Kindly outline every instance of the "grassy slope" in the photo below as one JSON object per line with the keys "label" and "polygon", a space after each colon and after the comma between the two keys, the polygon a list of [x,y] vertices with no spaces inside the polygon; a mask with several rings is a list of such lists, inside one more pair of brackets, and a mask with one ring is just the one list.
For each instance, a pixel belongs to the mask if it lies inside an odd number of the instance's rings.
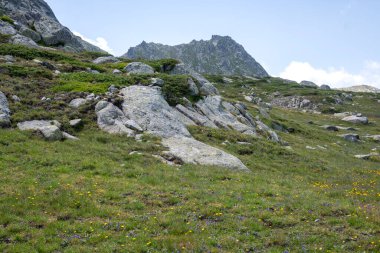
{"label": "grassy slope", "polygon": [[[380,218],[380,173],[378,160],[364,161],[353,158],[355,154],[368,153],[380,144],[368,141],[355,144],[344,141],[333,133],[321,129],[318,125],[331,124],[351,125],[337,120],[328,115],[314,115],[276,108],[271,111],[272,120],[265,120],[268,124],[274,120],[297,130],[294,134],[279,133],[292,147],[292,151],[263,139],[256,139],[227,131],[195,127],[190,129],[196,138],[236,155],[253,171],[249,174],[233,172],[218,168],[188,165],[177,168],[163,164],[151,155],[160,153],[159,140],[146,136],[141,144],[132,139],[101,133],[93,123],[94,116],[92,107],[73,111],[64,102],[40,103],[39,96],[54,96],[54,87],[63,79],[34,76],[32,71],[30,76],[12,77],[8,74],[1,74],[0,90],[22,97],[23,103],[11,103],[14,122],[28,119],[53,117],[65,122],[76,117],[86,118],[85,131],[70,130],[82,139],[77,142],[46,142],[34,134],[10,130],[0,130],[0,251],[9,252],[282,252],[379,252]],[[359,135],[380,133],[379,105],[371,94],[354,98],[355,110],[369,115],[373,124],[359,127]],[[242,92],[248,92],[252,87],[260,96],[277,88],[262,82],[251,83],[247,89],[240,87],[243,81],[230,85],[217,85],[229,100],[242,100]],[[333,92],[326,93],[288,86],[276,86],[283,92],[313,95],[317,100]],[[88,64],[89,58],[69,55],[71,64],[63,66],[69,69],[72,64]],[[19,58],[16,65],[49,71]],[[114,66],[100,66],[109,77]],[[307,150],[306,146],[323,146],[327,149]],[[257,109],[249,104],[250,111],[257,116]],[[142,155],[128,155],[132,151],[140,151]],[[238,141],[250,142],[250,145],[238,145]],[[351,105],[345,104],[342,109],[352,109]],[[51,61],[55,64],[69,59]],[[227,146],[221,144],[226,140],[230,142]],[[311,119],[315,124],[308,124]]]}

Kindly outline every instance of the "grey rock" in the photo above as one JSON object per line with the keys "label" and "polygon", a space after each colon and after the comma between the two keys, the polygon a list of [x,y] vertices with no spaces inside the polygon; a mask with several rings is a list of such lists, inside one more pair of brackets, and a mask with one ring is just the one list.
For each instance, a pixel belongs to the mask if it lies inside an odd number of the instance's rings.
{"label": "grey rock", "polygon": [[202,85],[201,86],[199,90],[200,91],[200,95],[204,96],[208,96],[219,95],[219,92],[215,86],[214,86],[210,83],[205,83]]}
{"label": "grey rock", "polygon": [[115,75],[121,75],[123,72],[118,69],[114,69],[112,73]]}
{"label": "grey rock", "polygon": [[94,93],[90,93],[92,94],[87,95],[85,100],[88,101],[92,101],[96,100],[97,97],[96,97]]}
{"label": "grey rock", "polygon": [[253,101],[253,97],[251,96],[244,96],[244,99],[249,102],[252,102]]}
{"label": "grey rock", "polygon": [[339,131],[339,128],[337,126],[327,125],[323,125],[325,126],[320,126],[323,128],[329,131]]}
{"label": "grey rock", "polygon": [[12,95],[12,100],[15,102],[19,102],[22,100],[16,95]]}
{"label": "grey rock", "polygon": [[77,99],[73,99],[69,104],[70,107],[74,108],[78,108],[83,105],[87,103],[87,100],[82,98],[75,98]]}
{"label": "grey rock", "polygon": [[111,134],[115,134],[126,135],[130,137],[135,137],[135,131],[134,131],[126,126],[130,126],[133,125],[137,126],[137,123],[132,123],[124,114],[120,109],[111,103],[104,101],[102,101],[97,104],[95,109],[97,116],[97,123],[100,129]]}
{"label": "grey rock", "polygon": [[75,128],[81,126],[83,123],[82,119],[73,119],[75,120],[70,120],[69,122],[70,126],[75,127]]}
{"label": "grey rock", "polygon": [[[46,2],[42,0],[0,0],[0,6],[3,12],[17,22],[16,28],[24,35],[19,36],[25,36],[35,41],[39,41],[42,40],[47,46],[56,46],[65,50],[74,52],[85,51],[105,52],[98,48],[88,43],[76,36],[67,28],[61,25],[55,16],[53,12]],[[32,44],[27,42],[26,46],[35,46]]]}
{"label": "grey rock", "polygon": [[319,86],[314,83],[310,81],[301,81],[300,85],[306,87],[319,88],[317,87]]}
{"label": "grey rock", "polygon": [[334,113],[334,116],[340,118],[344,118],[352,115],[352,113],[348,112],[344,112],[340,113]]}
{"label": "grey rock", "polygon": [[8,101],[5,95],[0,90],[0,127],[9,127],[11,122],[10,120],[10,116],[11,110],[10,112]]}
{"label": "grey rock", "polygon": [[133,63],[129,63],[123,70],[131,74],[154,74],[154,69],[148,65],[140,62],[131,62]]}
{"label": "grey rock", "polygon": [[17,32],[15,28],[10,24],[4,21],[0,20],[0,34],[6,35],[10,35],[12,36],[17,34]]}
{"label": "grey rock", "polygon": [[317,107],[317,105],[316,105],[309,100],[303,97],[299,96],[290,96],[288,97],[278,97],[274,98],[271,102],[272,105],[285,108],[292,109],[304,109],[315,110]]}
{"label": "grey rock", "polygon": [[50,125],[52,126],[45,126],[38,129],[42,134],[46,140],[53,141],[58,141],[64,139],[63,134],[60,129],[56,126],[54,125]]}
{"label": "grey rock", "polygon": [[159,78],[151,78],[150,80],[150,84],[154,86],[157,86],[162,87],[164,84],[164,80],[163,80]]}
{"label": "grey rock", "polygon": [[6,62],[13,62],[11,63],[15,62],[15,58],[11,55],[3,55],[5,56],[0,56],[0,60]]}
{"label": "grey rock", "polygon": [[377,142],[380,142],[380,135],[367,135],[363,137],[366,138],[371,139]]}
{"label": "grey rock", "polygon": [[323,90],[331,90],[330,86],[325,84],[324,84],[320,86],[320,89]]}
{"label": "grey rock", "polygon": [[233,79],[227,77],[223,77],[223,82],[227,84],[230,84],[234,82]]}
{"label": "grey rock", "polygon": [[131,86],[121,90],[121,94],[124,96],[123,111],[128,118],[134,120],[145,131],[154,135],[167,138],[175,135],[191,137],[191,135],[182,123],[175,115],[174,109],[170,107],[164,98],[159,87]]}
{"label": "grey rock", "polygon": [[186,163],[203,165],[223,167],[236,170],[249,171],[247,167],[237,158],[219,149],[210,146],[196,140],[192,138],[184,137],[180,137],[174,136],[169,138],[163,139],[163,145],[169,149],[168,153],[173,156]]}
{"label": "grey rock", "polygon": [[199,95],[199,90],[197,86],[193,80],[192,78],[188,78],[188,86],[190,93],[192,96],[196,96]]}
{"label": "grey rock", "polygon": [[358,124],[368,124],[368,118],[366,117],[360,117],[353,115],[352,116],[348,116],[342,119],[344,121],[353,123]]}
{"label": "grey rock", "polygon": [[360,138],[358,134],[343,134],[345,135],[340,135],[340,137],[342,137],[347,141],[353,142],[357,142],[361,139]]}
{"label": "grey rock", "polygon": [[18,34],[13,36],[12,36],[10,40],[10,43],[17,45],[21,45],[33,48],[39,48],[39,47],[36,42],[35,42],[31,39],[22,35]]}
{"label": "grey rock", "polygon": [[359,159],[368,160],[373,157],[379,156],[379,154],[377,153],[370,153],[372,154],[357,155],[354,156],[354,157]]}
{"label": "grey rock", "polygon": [[65,132],[62,132],[62,135],[64,139],[77,141],[78,140],[80,139],[76,137],[69,134]]}
{"label": "grey rock", "polygon": [[41,129],[41,128],[51,126],[55,126],[59,128],[61,127],[61,125],[58,121],[54,120],[35,120],[31,121],[27,121],[23,122],[17,124],[18,128],[22,131],[35,131]]}
{"label": "grey rock", "polygon": [[173,109],[173,113],[182,124],[186,126],[196,126],[197,124],[192,120],[188,117],[179,111],[180,110],[175,109],[174,111]]}
{"label": "grey rock", "polygon": [[199,73],[203,73],[220,75],[221,74],[230,76],[233,75],[247,75],[261,78],[269,76],[262,66],[252,57],[248,54],[242,46],[235,42],[232,38],[214,35],[209,41],[193,41],[188,44],[183,44],[175,46],[170,46],[159,44],[143,42],[136,47],[130,48],[128,52],[122,56],[129,59],[137,59],[141,58],[148,59],[165,59],[170,58],[177,59],[184,63],[187,68],[190,68]]}
{"label": "grey rock", "polygon": [[217,127],[210,119],[196,111],[195,109],[191,108],[184,107],[184,106],[179,104],[176,107],[177,110],[188,118],[197,125],[202,126],[214,128],[218,128]]}
{"label": "grey rock", "polygon": [[112,93],[112,94],[120,92],[119,91],[119,90],[115,85],[111,85],[110,87],[109,85],[108,92]]}
{"label": "grey rock", "polygon": [[121,61],[117,58],[113,56],[103,56],[105,57],[100,57],[94,60],[93,61],[94,64],[99,64],[112,63],[116,63]]}
{"label": "grey rock", "polygon": [[40,34],[27,27],[23,26],[22,26],[19,31],[20,34],[31,39],[36,42],[38,42],[42,40],[42,38]]}

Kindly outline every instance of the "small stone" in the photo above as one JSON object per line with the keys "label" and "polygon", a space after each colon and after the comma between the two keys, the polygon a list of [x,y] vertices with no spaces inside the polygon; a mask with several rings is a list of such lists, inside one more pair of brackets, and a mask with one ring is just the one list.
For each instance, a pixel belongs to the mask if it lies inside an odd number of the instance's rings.
{"label": "small stone", "polygon": [[114,69],[112,73],[115,75],[121,75],[123,72],[117,69]]}
{"label": "small stone", "polygon": [[75,120],[70,120],[69,122],[70,126],[74,127],[78,127],[82,125],[83,121],[82,123],[82,119],[73,119]]}
{"label": "small stone", "polygon": [[114,93],[120,92],[119,91],[119,90],[115,85],[111,85],[110,87],[109,85],[108,92],[109,92],[113,94]]}
{"label": "small stone", "polygon": [[340,137],[342,137],[346,140],[352,142],[358,142],[360,139],[358,134],[343,134],[345,135],[340,135]]}
{"label": "small stone", "polygon": [[16,95],[14,95],[11,97],[14,102],[19,102],[22,100]]}
{"label": "small stone", "polygon": [[87,100],[82,98],[75,98],[77,99],[73,99],[69,104],[70,107],[74,108],[78,108],[83,105],[87,103]]}
{"label": "small stone", "polygon": [[158,78],[151,78],[150,80],[150,84],[153,86],[157,86],[162,87],[164,85],[164,81],[162,79]]}

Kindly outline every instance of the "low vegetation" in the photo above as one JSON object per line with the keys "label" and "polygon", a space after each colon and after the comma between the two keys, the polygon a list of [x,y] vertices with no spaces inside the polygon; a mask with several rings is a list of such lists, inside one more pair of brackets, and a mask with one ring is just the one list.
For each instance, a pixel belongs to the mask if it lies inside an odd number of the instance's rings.
{"label": "low vegetation", "polygon": [[[285,95],[301,95],[342,111],[358,111],[369,117],[371,124],[359,126],[343,122],[329,114],[314,114],[274,107],[263,121],[269,125],[277,123],[294,130],[290,133],[278,132],[289,147],[274,143],[264,138],[251,137],[232,131],[195,127],[189,129],[196,139],[226,151],[240,158],[253,173],[236,172],[219,168],[193,165],[169,166],[153,156],[164,151],[159,139],[145,134],[141,143],[131,138],[110,135],[102,132],[95,125],[94,102],[74,110],[68,106],[70,100],[89,92],[104,93],[111,84],[121,87],[136,84],[148,85],[152,76],[165,80],[163,91],[168,101],[174,106],[185,96],[189,97],[187,89],[187,76],[175,76],[162,73],[139,76],[123,74],[114,76],[111,70],[125,66],[127,62],[94,66],[91,62],[98,55],[86,54],[75,55],[56,51],[37,50],[0,43],[0,55],[12,54],[17,61],[11,65],[0,63],[0,90],[10,98],[14,94],[21,98],[21,102],[10,101],[13,128],[20,121],[36,119],[56,119],[63,123],[63,130],[79,137],[80,141],[46,142],[33,133],[21,132],[16,129],[0,129],[0,252],[7,252],[380,252],[380,176],[379,159],[361,160],[353,157],[357,154],[366,154],[380,148],[380,144],[366,139],[358,143],[351,143],[338,136],[349,131],[329,132],[319,126],[328,124],[355,127],[360,136],[380,133],[379,94],[354,94],[352,102],[334,106],[327,98],[341,92],[303,88],[274,78],[254,80],[234,76],[232,84],[225,84],[221,76],[210,76],[224,97],[230,101],[244,101],[243,95],[253,92],[268,102],[272,92],[278,91]],[[53,71],[33,61],[34,58],[51,63],[64,73],[56,76]],[[71,129],[68,122],[76,117],[84,120],[84,129]],[[256,105],[244,102],[252,115],[262,117]],[[84,72],[87,67],[100,70],[100,75]],[[152,61],[150,66],[157,64],[162,72],[164,61]],[[42,101],[42,97],[54,98],[50,102]]]}

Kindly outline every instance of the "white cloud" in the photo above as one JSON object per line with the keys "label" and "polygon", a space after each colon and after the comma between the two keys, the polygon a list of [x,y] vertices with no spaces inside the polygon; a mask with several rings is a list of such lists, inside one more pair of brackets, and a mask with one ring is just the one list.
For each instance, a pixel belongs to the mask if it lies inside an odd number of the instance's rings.
{"label": "white cloud", "polygon": [[98,37],[94,40],[86,37],[80,33],[75,31],[72,33],[77,36],[78,36],[85,41],[90,43],[110,53],[113,53],[113,49],[110,48],[106,39],[102,37]]}
{"label": "white cloud", "polygon": [[313,67],[310,63],[306,62],[302,62],[292,61],[279,76],[282,78],[293,80],[300,82],[303,80],[306,80],[314,82],[319,85],[326,84],[336,88],[345,87],[356,85],[363,85],[361,84],[371,85],[380,88],[380,62],[373,61],[369,61],[365,62],[361,71],[357,74],[353,74],[348,72],[343,68],[336,68],[320,69]]}

